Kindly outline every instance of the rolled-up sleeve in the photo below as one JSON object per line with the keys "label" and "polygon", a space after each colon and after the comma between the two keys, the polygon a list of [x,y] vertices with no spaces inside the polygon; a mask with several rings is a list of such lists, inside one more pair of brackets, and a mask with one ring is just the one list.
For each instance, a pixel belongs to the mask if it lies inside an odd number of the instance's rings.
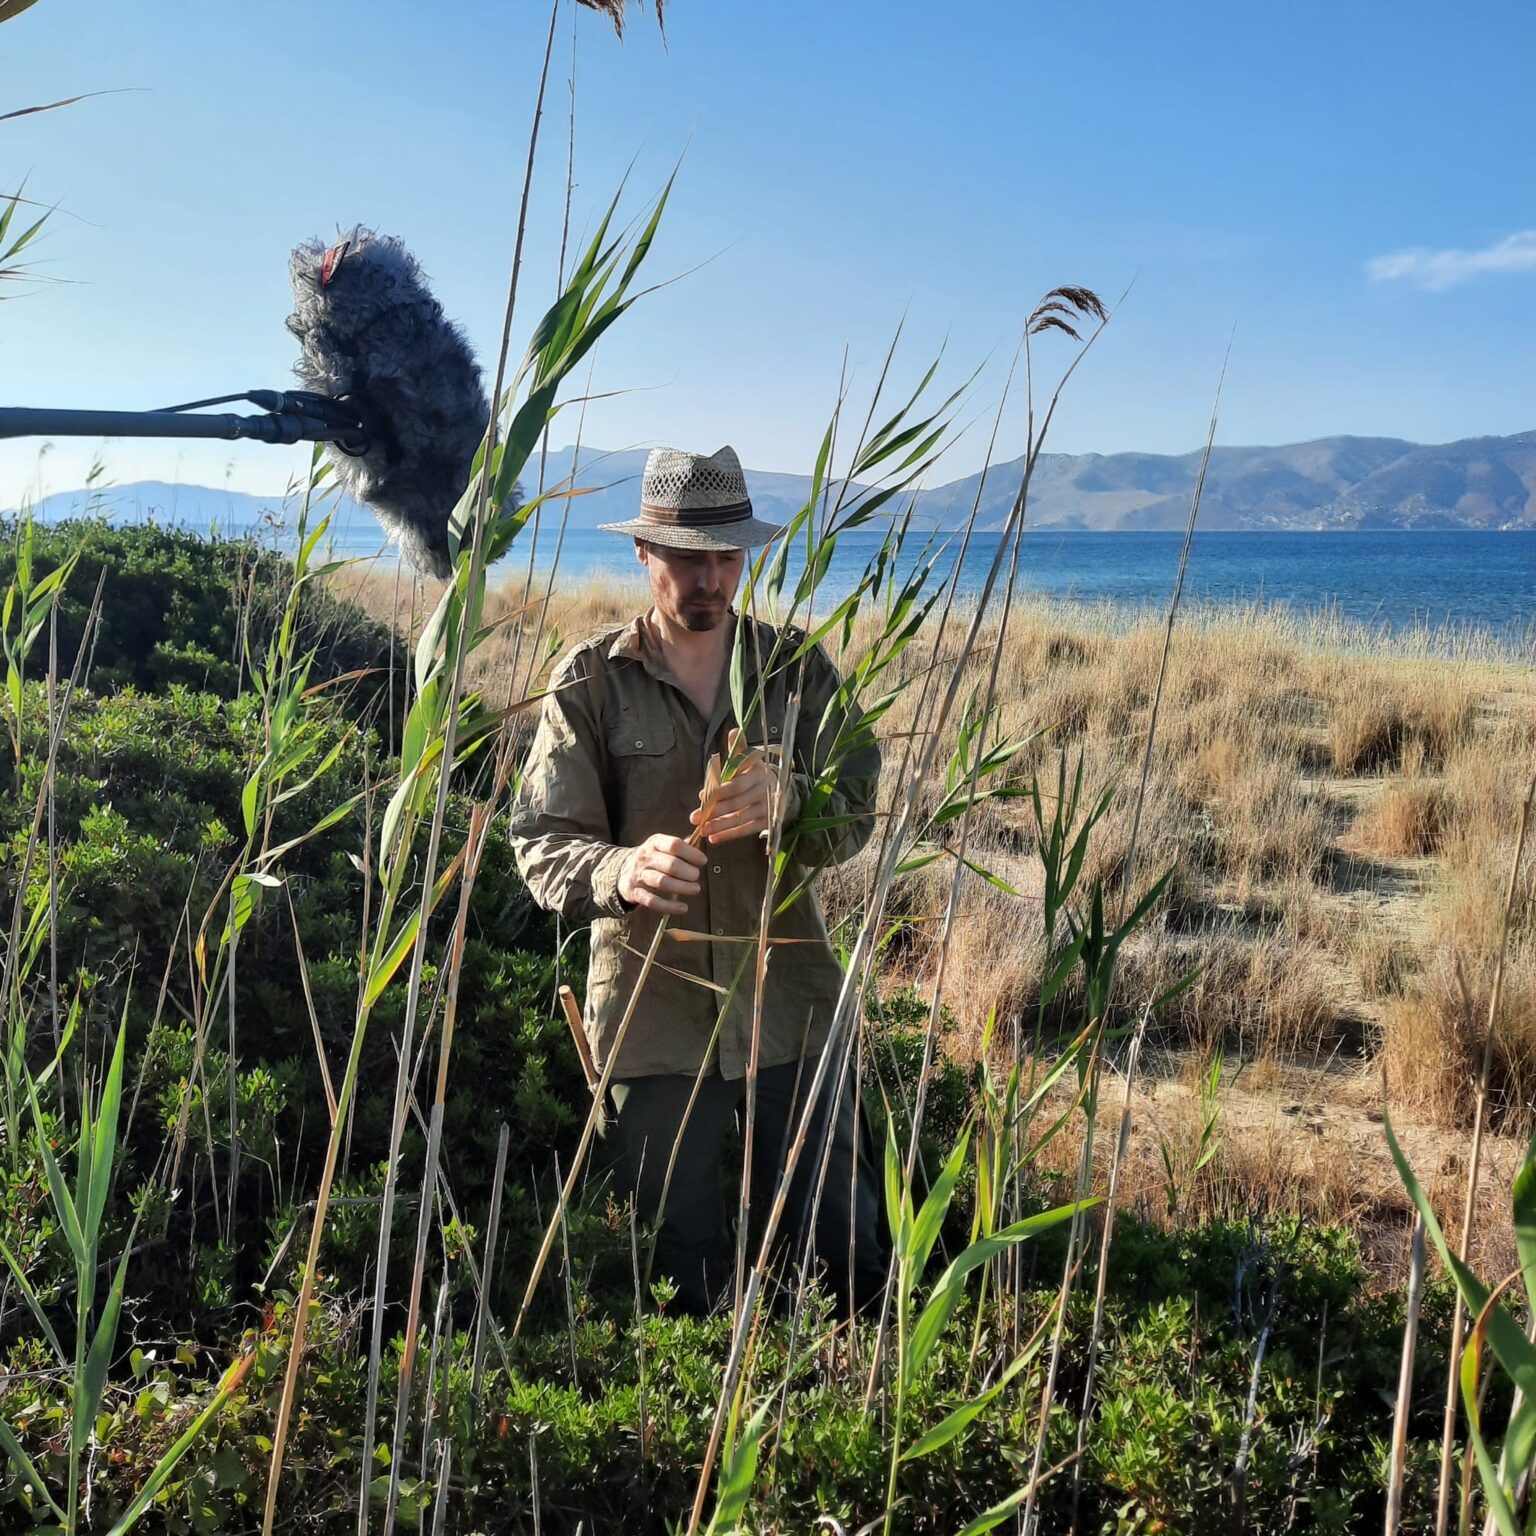
{"label": "rolled-up sleeve", "polygon": [[819,645],[807,652],[796,736],[795,758],[785,816],[786,841],[789,853],[799,863],[816,866],[848,860],[868,842],[875,826],[875,811],[882,755],[872,727],[852,699],[841,694],[842,679]]}
{"label": "rolled-up sleeve", "polygon": [[588,922],[600,916],[621,916],[630,909],[617,892],[620,867],[629,850],[615,844],[602,782],[602,744],[593,675],[601,663],[591,650],[576,650],[557,667],[542,705],[540,719],[511,811],[510,838],[516,863],[536,903],[574,922]]}

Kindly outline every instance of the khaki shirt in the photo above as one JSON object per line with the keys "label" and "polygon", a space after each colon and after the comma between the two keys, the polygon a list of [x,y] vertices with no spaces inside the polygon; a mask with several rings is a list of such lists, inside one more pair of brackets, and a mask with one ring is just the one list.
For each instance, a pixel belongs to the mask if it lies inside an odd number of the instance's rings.
{"label": "khaki shirt", "polygon": [[[588,639],[563,657],[553,675],[512,813],[511,840],[519,868],[538,904],[592,927],[584,1027],[600,1069],[609,1054],[661,916],[623,901],[617,889],[620,864],[629,850],[657,832],[688,838],[711,754],[723,753],[735,724],[728,668],[707,721],[675,678],[644,621],[638,619]],[[697,1073],[719,1021],[717,1065],[727,1080],[745,1075],[750,1056],[758,929],[769,864],[761,837],[703,846],[701,893],[670,923],[624,1041],[614,1076]],[[794,744],[792,789],[784,816],[786,860],[774,904],[806,880],[809,867],[848,858],[869,840],[881,754],[856,712],[824,719],[841,680],[819,645],[790,663],[801,637],[786,635],[756,710],[759,659],[768,667],[775,631],[745,618],[745,688],[751,745],[778,745],[793,688],[802,691]],[[843,977],[813,889],[804,889],[794,904],[770,919],[770,937],[811,941],[769,946],[759,1059],[762,1068],[785,1063],[824,1044]],[[817,788],[843,721],[868,738],[844,755],[834,783]],[[674,929],[710,936],[692,941],[671,936]]]}

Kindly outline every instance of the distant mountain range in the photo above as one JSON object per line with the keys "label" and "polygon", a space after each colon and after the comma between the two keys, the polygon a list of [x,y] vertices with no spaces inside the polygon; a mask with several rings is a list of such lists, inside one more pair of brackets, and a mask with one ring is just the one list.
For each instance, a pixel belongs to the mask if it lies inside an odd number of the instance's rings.
{"label": "distant mountain range", "polygon": [[[1341,436],[1276,447],[1217,447],[1212,454],[1201,503],[1200,527],[1225,530],[1399,528],[1536,529],[1536,431],[1429,446],[1394,439]],[[1177,456],[1132,453],[1041,456],[1031,489],[1032,525],[1099,531],[1182,529],[1202,455],[1197,451]],[[279,508],[282,500],[197,486],[137,482],[97,493],[69,492],[51,495],[35,509],[45,520],[80,513],[90,501],[116,518],[152,517],[199,528],[245,529]],[[590,492],[571,502],[571,527],[585,528],[634,516],[645,449],[606,452],[582,451],[577,483]],[[786,520],[804,503],[809,476],[748,470],[747,475],[757,513],[770,520]],[[981,477],[973,474],[922,493],[917,508],[925,525],[962,522],[976,500]],[[1022,460],[995,465],[981,487],[977,527],[1001,528],[1018,486]],[[549,453],[544,483],[555,485],[570,473],[574,450],[567,447]],[[343,505],[342,518],[368,514]]]}

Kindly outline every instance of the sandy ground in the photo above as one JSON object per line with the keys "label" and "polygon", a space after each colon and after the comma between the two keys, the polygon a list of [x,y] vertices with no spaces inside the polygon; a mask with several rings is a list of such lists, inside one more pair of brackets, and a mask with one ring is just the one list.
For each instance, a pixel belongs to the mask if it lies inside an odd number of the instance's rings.
{"label": "sandy ground", "polygon": [[[1387,1284],[1405,1275],[1412,1209],[1383,1133],[1389,1088],[1378,1065],[1358,1047],[1313,1061],[1267,1059],[1225,1067],[1218,1096],[1220,1149],[1201,1179],[1198,1203],[1231,1214],[1280,1203],[1315,1219],[1347,1222],[1357,1228],[1369,1260]],[[1385,779],[1319,777],[1304,784],[1338,811],[1320,906],[1333,918],[1387,932],[1414,948],[1429,947],[1439,864],[1434,857],[1365,856],[1349,848],[1349,830],[1383,792]],[[1156,1212],[1167,1208],[1163,1146],[1196,1141],[1204,1115],[1196,1079],[1201,1065],[1189,1052],[1148,1050],[1133,1091],[1132,1132],[1120,1190],[1126,1202]],[[1421,1183],[1428,1190],[1452,1243],[1459,1242],[1471,1152],[1475,1083],[1465,1083],[1466,1125],[1448,1128],[1401,1104],[1392,1111],[1394,1131]],[[1471,1255],[1481,1273],[1502,1278],[1516,1263],[1507,1192],[1525,1151],[1525,1137],[1490,1128],[1483,1136]],[[1347,1008],[1369,1026],[1380,1022],[1380,1001],[1367,995],[1354,971],[1340,962],[1336,979]],[[1509,688],[1484,707],[1532,712],[1536,689]],[[1101,1119],[1111,1138],[1120,1121],[1124,1099],[1123,1076],[1107,1095]]]}

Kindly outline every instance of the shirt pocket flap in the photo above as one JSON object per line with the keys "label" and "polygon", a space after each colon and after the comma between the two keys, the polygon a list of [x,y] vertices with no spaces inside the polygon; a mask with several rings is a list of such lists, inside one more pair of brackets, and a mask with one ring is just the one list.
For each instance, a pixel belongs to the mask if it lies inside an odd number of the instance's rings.
{"label": "shirt pocket flap", "polygon": [[661,711],[641,712],[626,704],[608,727],[607,744],[611,756],[622,758],[661,756],[672,751],[676,741],[675,726],[670,717]]}

